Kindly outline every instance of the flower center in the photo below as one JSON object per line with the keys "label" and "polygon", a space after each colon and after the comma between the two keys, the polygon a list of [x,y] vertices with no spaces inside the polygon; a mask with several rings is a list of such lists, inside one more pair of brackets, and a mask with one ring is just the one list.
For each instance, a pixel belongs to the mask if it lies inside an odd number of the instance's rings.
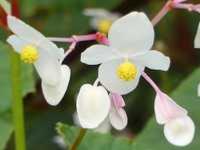
{"label": "flower center", "polygon": [[127,60],[126,61],[118,66],[117,71],[117,75],[121,80],[128,81],[135,79],[137,73],[137,69],[135,65],[135,64],[132,63]]}
{"label": "flower center", "polygon": [[31,45],[26,45],[21,51],[21,52],[20,56],[22,61],[26,63],[31,64],[33,63],[38,59],[39,55],[36,47],[35,47]]}
{"label": "flower center", "polygon": [[111,26],[112,22],[109,20],[104,19],[102,20],[98,23],[98,30],[103,33],[106,33],[107,34]]}

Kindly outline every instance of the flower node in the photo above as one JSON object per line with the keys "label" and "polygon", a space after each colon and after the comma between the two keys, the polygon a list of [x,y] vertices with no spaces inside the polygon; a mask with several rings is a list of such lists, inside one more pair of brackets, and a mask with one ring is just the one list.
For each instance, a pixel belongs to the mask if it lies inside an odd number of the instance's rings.
{"label": "flower node", "polygon": [[103,33],[107,34],[111,26],[112,22],[108,20],[104,19],[104,20],[99,21],[98,26],[98,30]]}
{"label": "flower node", "polygon": [[31,64],[33,63],[38,59],[39,55],[36,47],[35,47],[31,45],[28,45],[24,47],[21,51],[21,55],[20,56],[22,61],[26,63]]}
{"label": "flower node", "polygon": [[125,61],[125,62],[119,65],[117,69],[117,75],[121,80],[128,81],[135,79],[137,73],[137,69],[135,65],[132,63],[128,61]]}

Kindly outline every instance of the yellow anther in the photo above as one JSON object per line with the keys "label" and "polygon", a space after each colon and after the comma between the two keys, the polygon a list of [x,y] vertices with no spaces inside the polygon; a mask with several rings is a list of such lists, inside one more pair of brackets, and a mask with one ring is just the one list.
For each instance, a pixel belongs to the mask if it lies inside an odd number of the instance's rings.
{"label": "yellow anther", "polygon": [[26,63],[31,64],[33,63],[38,59],[39,55],[36,47],[35,47],[31,45],[26,45],[21,51],[20,57],[22,58],[20,59]]}
{"label": "yellow anther", "polygon": [[103,33],[107,34],[111,26],[112,22],[109,20],[103,19],[105,20],[101,20],[98,24],[98,30]]}
{"label": "yellow anther", "polygon": [[135,79],[137,73],[137,69],[135,65],[127,60],[126,61],[118,66],[117,71],[117,75],[121,80],[128,81]]}

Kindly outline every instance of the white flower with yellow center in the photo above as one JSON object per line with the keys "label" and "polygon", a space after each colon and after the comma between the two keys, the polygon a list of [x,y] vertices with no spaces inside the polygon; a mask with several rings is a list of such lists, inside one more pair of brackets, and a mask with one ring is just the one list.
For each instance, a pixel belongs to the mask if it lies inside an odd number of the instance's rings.
{"label": "white flower with yellow center", "polygon": [[120,16],[120,15],[116,13],[112,13],[104,9],[89,9],[89,8],[84,10],[84,15],[91,17],[92,17],[91,20],[91,27],[96,30],[102,33],[103,33],[107,34],[113,22],[119,18]]}
{"label": "white flower with yellow center", "polygon": [[57,47],[54,43],[50,41],[46,38],[39,32],[30,26],[26,24],[20,20],[12,16],[8,16],[8,26],[10,30],[15,34],[11,35],[7,40],[10,45],[14,48],[16,52],[20,54],[20,57],[23,62],[30,64],[34,64],[35,67],[38,73],[42,80],[42,88],[44,96],[48,103],[52,105],[56,105],[60,102],[64,95],[67,89],[70,77],[70,70],[68,66],[64,65],[61,64],[61,60],[63,60],[64,54],[64,50],[60,48]]}
{"label": "white flower with yellow center", "polygon": [[145,14],[137,12],[133,12],[115,21],[112,25],[110,29],[108,34],[109,46],[97,44],[90,47],[84,51],[81,55],[81,62],[90,65],[96,65],[101,64],[98,73],[98,77],[100,81],[109,91],[123,95],[128,93],[135,89],[139,81],[141,74],[144,70],[145,67],[156,70],[161,70],[165,71],[168,70],[170,63],[170,59],[162,54],[161,52],[153,50],[150,51],[154,41],[154,30],[153,26]]}

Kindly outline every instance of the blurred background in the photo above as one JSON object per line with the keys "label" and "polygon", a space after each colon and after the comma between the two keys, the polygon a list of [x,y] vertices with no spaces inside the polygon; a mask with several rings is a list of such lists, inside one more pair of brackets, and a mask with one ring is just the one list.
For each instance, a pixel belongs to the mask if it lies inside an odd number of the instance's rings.
{"label": "blurred background", "polygon": [[[73,125],[73,114],[76,110],[75,105],[76,96],[81,85],[85,83],[93,83],[97,76],[97,66],[87,66],[80,63],[80,53],[95,42],[80,42],[75,49],[66,59],[64,63],[70,66],[72,74],[69,87],[63,100],[57,107],[51,107],[45,101],[41,91],[40,81],[32,67],[27,70],[27,74],[34,74],[34,77],[26,78],[25,82],[30,82],[31,85],[27,85],[28,94],[26,94],[24,100],[25,110],[27,142],[28,150],[33,150],[37,148],[37,150],[60,150],[59,146],[52,140],[57,134],[55,130],[55,124],[60,121],[69,124]],[[155,16],[164,4],[166,0],[21,0],[20,4],[22,19],[46,35],[52,37],[68,37],[75,34],[79,35],[97,32],[89,26],[91,18],[83,15],[83,10],[86,8],[103,8],[114,13],[126,14],[132,11],[144,11],[151,19]],[[174,10],[167,15],[155,28],[156,36],[154,47],[153,49],[159,50],[170,56],[172,63],[169,72],[153,71],[146,70],[151,76],[165,92],[169,93],[175,89],[183,79],[187,77],[193,70],[199,66],[200,58],[199,60],[200,55],[193,47],[193,43],[197,28],[200,19],[200,15],[196,13],[191,13],[184,10]],[[141,78],[138,88],[130,94],[124,97],[126,101],[126,112],[127,110],[129,120],[128,127],[121,133],[112,130],[113,134],[131,137],[133,140],[142,130],[148,121],[153,115],[153,105],[155,93],[151,87]],[[9,73],[2,64],[6,64],[5,55],[2,53],[0,61],[1,65],[0,76],[5,76],[4,80],[0,81],[0,85],[6,85],[7,84],[6,80]],[[0,99],[0,114],[7,114],[6,121],[10,116],[10,111],[9,107],[10,103],[5,99]],[[6,34],[4,30],[0,29],[0,40],[5,42]],[[13,138],[11,138],[7,145],[7,150],[13,150]],[[5,86],[0,91],[0,97],[5,94]],[[60,46],[67,48],[68,44],[61,44]],[[199,0],[194,1],[193,2],[199,2]]]}

